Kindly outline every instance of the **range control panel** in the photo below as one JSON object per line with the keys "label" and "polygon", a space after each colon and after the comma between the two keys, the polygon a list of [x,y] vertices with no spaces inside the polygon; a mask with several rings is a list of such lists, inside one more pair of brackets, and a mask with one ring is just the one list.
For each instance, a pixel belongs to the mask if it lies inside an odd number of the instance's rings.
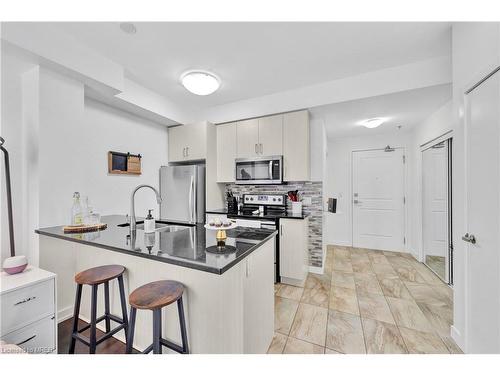
{"label": "range control panel", "polygon": [[246,205],[254,205],[275,206],[284,206],[286,203],[286,195],[268,194],[243,194],[243,203]]}

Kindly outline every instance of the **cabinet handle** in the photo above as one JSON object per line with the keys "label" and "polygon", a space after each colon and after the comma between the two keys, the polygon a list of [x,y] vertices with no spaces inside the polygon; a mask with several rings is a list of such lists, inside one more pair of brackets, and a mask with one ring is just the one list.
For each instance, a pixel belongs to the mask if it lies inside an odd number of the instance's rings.
{"label": "cabinet handle", "polygon": [[13,305],[15,306],[26,303],[28,302],[36,299],[36,296],[32,296],[34,297],[30,297],[16,303]]}
{"label": "cabinet handle", "polygon": [[186,156],[185,152],[185,148],[183,148],[183,157],[185,157]]}
{"label": "cabinet handle", "polygon": [[263,154],[263,145],[264,144],[260,143],[260,153]]}
{"label": "cabinet handle", "polygon": [[258,154],[258,144],[256,143],[254,147],[255,153]]}
{"label": "cabinet handle", "polygon": [[186,147],[186,157],[190,156],[189,155],[189,147]]}
{"label": "cabinet handle", "polygon": [[29,341],[30,341],[36,337],[38,335],[34,335],[29,338],[23,341],[16,344],[17,346],[27,343]]}
{"label": "cabinet handle", "polygon": [[282,238],[283,236],[283,226],[281,223],[280,227],[281,233],[280,232]]}

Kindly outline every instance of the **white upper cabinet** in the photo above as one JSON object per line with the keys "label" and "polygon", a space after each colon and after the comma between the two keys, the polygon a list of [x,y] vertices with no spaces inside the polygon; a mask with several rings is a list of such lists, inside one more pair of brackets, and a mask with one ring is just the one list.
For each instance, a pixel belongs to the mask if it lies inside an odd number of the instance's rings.
{"label": "white upper cabinet", "polygon": [[169,128],[168,133],[168,146],[169,162],[174,162],[206,159],[207,135],[207,123],[200,123],[196,124],[184,125]]}
{"label": "white upper cabinet", "polygon": [[276,115],[274,116],[270,116],[259,118],[259,154],[262,156],[266,156],[283,155],[283,115]]}
{"label": "white upper cabinet", "polygon": [[245,158],[252,157],[260,155],[259,152],[259,119],[251,119],[237,122],[237,158]]}
{"label": "white upper cabinet", "polygon": [[311,158],[310,151],[310,133],[309,114],[307,110],[300,111],[223,124],[217,126],[217,182],[234,182],[234,159],[283,155],[283,181],[310,181],[311,170],[310,163]]}
{"label": "white upper cabinet", "polygon": [[218,125],[216,128],[217,140],[217,182],[235,182],[235,159],[237,156],[237,126],[236,122]]}
{"label": "white upper cabinet", "polygon": [[284,114],[283,121],[283,154],[284,166],[283,175],[284,181],[310,181],[310,135],[309,114],[307,110],[303,111],[294,112]]}

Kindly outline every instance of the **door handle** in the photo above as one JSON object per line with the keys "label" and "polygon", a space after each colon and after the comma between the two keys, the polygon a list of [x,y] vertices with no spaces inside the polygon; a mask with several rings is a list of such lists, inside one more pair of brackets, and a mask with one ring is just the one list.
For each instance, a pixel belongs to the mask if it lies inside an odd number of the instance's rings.
{"label": "door handle", "polygon": [[466,233],[462,238],[463,241],[468,242],[472,244],[474,244],[476,243],[476,239],[474,235],[472,234]]}

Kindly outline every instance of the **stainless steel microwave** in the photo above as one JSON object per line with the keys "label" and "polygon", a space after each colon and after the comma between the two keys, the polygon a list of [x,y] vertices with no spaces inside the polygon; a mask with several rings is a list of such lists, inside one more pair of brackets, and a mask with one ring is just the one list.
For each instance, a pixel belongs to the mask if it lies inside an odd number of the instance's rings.
{"label": "stainless steel microwave", "polygon": [[281,156],[268,156],[249,158],[239,158],[235,160],[235,180],[236,184],[283,184],[283,157]]}

